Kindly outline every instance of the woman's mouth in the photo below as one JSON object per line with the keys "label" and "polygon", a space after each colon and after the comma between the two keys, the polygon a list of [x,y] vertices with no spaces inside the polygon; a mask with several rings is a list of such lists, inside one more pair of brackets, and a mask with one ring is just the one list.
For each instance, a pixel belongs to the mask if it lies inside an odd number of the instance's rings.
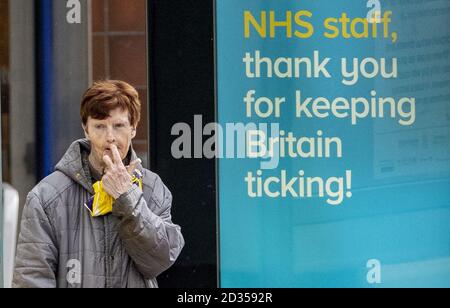
{"label": "woman's mouth", "polygon": [[[105,148],[103,152],[106,153],[110,154],[111,152],[112,154],[112,149],[110,147],[106,147],[108,148]],[[119,152],[120,154],[120,148],[118,147],[116,147]]]}

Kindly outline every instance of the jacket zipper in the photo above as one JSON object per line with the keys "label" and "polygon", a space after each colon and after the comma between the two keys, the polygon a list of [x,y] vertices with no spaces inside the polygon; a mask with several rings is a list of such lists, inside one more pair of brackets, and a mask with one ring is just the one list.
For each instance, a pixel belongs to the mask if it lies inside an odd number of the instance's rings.
{"label": "jacket zipper", "polygon": [[105,288],[109,288],[110,287],[109,276],[109,260],[108,256],[109,238],[107,227],[107,217],[105,216],[103,217],[104,223],[104,231],[105,235],[104,240],[104,260],[105,280]]}

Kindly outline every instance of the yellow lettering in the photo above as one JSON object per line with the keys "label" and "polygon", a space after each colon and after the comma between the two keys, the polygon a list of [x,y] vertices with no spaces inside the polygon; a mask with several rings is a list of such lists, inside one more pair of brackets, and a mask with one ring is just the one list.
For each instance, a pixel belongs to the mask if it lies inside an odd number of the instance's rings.
{"label": "yellow lettering", "polygon": [[381,35],[381,31],[379,31],[378,27],[382,26],[383,34],[384,38],[388,38],[390,34],[394,43],[397,39],[397,32],[390,33],[389,28],[392,21],[392,11],[388,11],[384,13],[382,18],[379,18],[381,13],[377,12],[374,18],[381,21],[378,23],[374,22],[370,25],[368,18],[357,17],[353,18],[348,17],[347,13],[342,13],[339,19],[331,17],[324,20],[324,29],[325,27],[324,37],[331,39],[334,39],[340,37],[347,39],[353,38],[357,39],[376,38]]}
{"label": "yellow lettering", "polygon": [[338,27],[333,25],[339,21],[335,18],[327,18],[324,23],[325,28],[333,32],[330,33],[326,32],[324,34],[325,37],[332,39],[338,37],[340,32]]}
{"label": "yellow lettering", "polygon": [[267,34],[267,15],[265,11],[261,11],[260,23],[259,23],[250,11],[245,11],[244,14],[244,28],[245,28],[244,32],[245,38],[249,38],[250,36],[250,26],[252,25],[253,27],[259,35],[260,37],[265,38],[266,38]]}
{"label": "yellow lettering", "polygon": [[276,21],[275,18],[275,13],[274,11],[270,11],[270,36],[271,38],[275,38],[275,28],[278,27],[286,27],[286,37],[291,38],[292,36],[292,12],[287,10],[286,15],[286,20],[284,21]]}
{"label": "yellow lettering", "polygon": [[[352,20],[351,25],[351,33],[352,37],[357,38],[368,38],[368,20],[364,18],[356,18]],[[358,32],[357,28],[358,24],[362,24],[363,26],[363,30],[362,32]]]}
{"label": "yellow lettering", "polygon": [[350,19],[348,18],[346,13],[342,13],[342,15],[340,19],[338,20],[341,22],[342,28],[342,36],[347,39],[351,37],[347,30],[347,25],[350,21]]}
{"label": "yellow lettering", "polygon": [[303,16],[310,17],[308,18],[312,17],[312,13],[308,11],[300,11],[296,13],[295,18],[295,22],[298,26],[303,27],[308,30],[305,34],[297,30],[294,33],[296,37],[301,38],[307,38],[311,37],[314,33],[314,29],[312,24],[306,21],[304,21],[300,18]]}

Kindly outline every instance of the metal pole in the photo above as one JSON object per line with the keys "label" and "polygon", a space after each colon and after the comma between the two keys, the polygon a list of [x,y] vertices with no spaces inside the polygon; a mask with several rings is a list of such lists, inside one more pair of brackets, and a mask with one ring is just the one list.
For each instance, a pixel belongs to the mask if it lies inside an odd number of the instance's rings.
{"label": "metal pole", "polygon": [[[3,250],[3,227],[4,221],[3,217],[4,217],[3,213],[4,209],[3,188],[2,171],[2,164],[0,164],[0,181],[2,184],[2,186],[0,190],[0,288],[4,288],[3,267],[3,255],[4,257]],[[1,135],[2,137],[1,122],[1,110],[2,96],[3,74],[1,70],[0,73],[0,147],[1,149],[2,140]],[[0,162],[2,162],[2,151],[0,151]]]}
{"label": "metal pole", "polygon": [[53,55],[53,29],[52,25],[53,17],[52,11],[53,7],[53,0],[41,0],[36,2],[38,11],[37,18],[38,27],[37,58],[38,92],[37,94],[38,98],[38,136],[37,140],[40,142],[39,157],[40,168],[38,176],[40,180],[52,172],[52,153],[53,149],[52,138],[52,108]]}

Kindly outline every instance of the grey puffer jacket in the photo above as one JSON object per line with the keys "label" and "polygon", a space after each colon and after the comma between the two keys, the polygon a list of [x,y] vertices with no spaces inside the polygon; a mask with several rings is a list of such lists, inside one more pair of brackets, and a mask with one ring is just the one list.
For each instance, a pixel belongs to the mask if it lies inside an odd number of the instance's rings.
{"label": "grey puffer jacket", "polygon": [[[90,153],[90,143],[84,139],[73,143],[57,166],[55,172],[40,182],[28,195],[23,213],[17,251],[13,283],[13,287],[67,287],[71,288],[90,287],[96,288],[111,287],[158,287],[156,277],[174,263],[184,246],[184,240],[179,226],[171,222],[171,193],[155,173],[138,166],[143,175],[143,192],[137,187],[122,196],[115,201],[112,214],[101,217],[93,218],[84,205],[93,194],[90,176],[82,162],[82,152]],[[133,150],[130,157],[133,161],[136,157]]]}

